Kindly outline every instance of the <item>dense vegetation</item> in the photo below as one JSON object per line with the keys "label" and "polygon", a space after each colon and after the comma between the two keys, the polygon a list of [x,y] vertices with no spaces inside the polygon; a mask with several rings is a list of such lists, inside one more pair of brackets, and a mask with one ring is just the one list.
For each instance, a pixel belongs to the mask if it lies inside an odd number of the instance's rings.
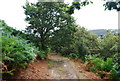
{"label": "dense vegetation", "polygon": [[[41,2],[37,2],[39,3],[33,4],[27,3],[23,8],[25,9],[26,19],[26,20],[29,24],[30,25],[26,28],[26,32],[31,35],[32,35],[38,39],[32,40],[36,42],[37,40],[38,44],[37,44],[42,50],[43,48],[43,50],[47,48],[46,46],[48,45],[50,39],[51,39],[57,35],[57,36],[61,36],[60,35],[64,37],[65,39],[66,35],[69,39],[67,39],[67,42],[72,40],[72,34],[74,33],[75,29],[75,21],[72,16],[71,16],[67,14],[65,14],[66,12],[65,10],[61,10],[67,7],[67,4],[61,3],[57,3],[51,2],[47,3]],[[64,33],[65,31],[65,35]],[[58,43],[57,41],[56,43]]]}
{"label": "dense vegetation", "polygon": [[2,57],[1,55],[2,61],[0,61],[0,63],[2,66],[3,79],[7,73],[7,77],[9,73],[9,75],[13,75],[15,71],[17,71],[21,68],[25,68],[29,63],[34,61],[36,58],[37,56],[39,59],[43,59],[47,57],[45,56],[47,52],[48,51],[44,51],[40,50],[38,52],[38,48],[34,46],[34,44],[33,43],[29,43],[29,41],[22,38],[24,34],[25,35],[27,35],[23,33],[8,26],[6,24],[4,21],[0,21],[0,25],[1,29],[0,31],[2,32],[0,43],[2,44],[1,51],[2,49]]}
{"label": "dense vegetation", "polygon": [[92,67],[91,67],[88,69],[96,72],[99,74],[101,73],[102,75],[99,76],[104,77],[105,77],[105,76],[113,78],[119,78],[120,74],[120,56],[119,41],[120,43],[119,38],[119,34],[107,33],[102,39],[98,38],[98,36],[89,32],[90,31],[85,30],[85,28],[79,28],[75,35],[76,37],[75,41],[74,39],[74,44],[71,46],[73,47],[72,51],[70,50],[65,50],[67,49],[71,49],[69,48],[65,48],[61,49],[65,51],[62,52],[62,56],[63,55],[73,58],[82,59],[84,60],[86,64],[91,65],[92,63]]}
{"label": "dense vegetation", "polygon": [[[81,59],[86,63],[84,64],[92,66],[87,68],[89,71],[93,71],[97,73],[102,77],[116,78],[120,78],[120,52],[119,41],[120,43],[119,37],[119,33],[114,34],[108,32],[104,37],[100,39],[98,35],[94,34],[87,30],[83,27],[79,27],[75,22],[74,18],[66,12],[65,8],[69,5],[62,3],[55,3],[51,2],[49,3],[37,2],[36,4],[32,4],[28,3],[23,7],[25,11],[26,19],[29,25],[24,32],[12,28],[6,25],[5,21],[0,21],[0,30],[2,33],[0,43],[2,43],[2,48],[1,46],[2,54],[2,61],[0,61],[0,64],[2,64],[2,73],[5,74],[11,74],[11,75],[20,68],[25,67],[31,62],[32,62],[37,58],[42,59],[46,59],[47,57],[47,53],[51,50],[61,54],[61,55],[72,58],[79,59]],[[87,5],[87,3],[83,5],[83,6]]]}

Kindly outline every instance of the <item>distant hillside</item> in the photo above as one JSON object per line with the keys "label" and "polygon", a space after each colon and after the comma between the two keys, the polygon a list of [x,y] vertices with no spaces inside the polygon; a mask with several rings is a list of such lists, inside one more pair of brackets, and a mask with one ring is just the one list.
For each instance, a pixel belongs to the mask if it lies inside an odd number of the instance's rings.
{"label": "distant hillside", "polygon": [[118,33],[118,29],[108,29],[110,30],[102,29],[98,29],[94,30],[90,30],[90,32],[91,32],[98,35],[105,35],[107,32],[108,31],[112,33]]}

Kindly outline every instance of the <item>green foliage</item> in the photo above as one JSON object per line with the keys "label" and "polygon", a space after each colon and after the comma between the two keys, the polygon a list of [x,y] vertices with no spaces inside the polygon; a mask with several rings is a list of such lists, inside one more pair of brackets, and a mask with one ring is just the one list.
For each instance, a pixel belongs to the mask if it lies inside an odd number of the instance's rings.
{"label": "green foliage", "polygon": [[[48,46],[49,44],[51,44],[53,38],[55,38],[56,41],[57,41],[57,43],[56,42],[54,42],[55,44],[61,44],[61,42],[63,42],[63,40],[65,41],[65,43],[69,42],[69,39],[71,40],[72,39],[72,37],[70,39],[69,36],[70,36],[74,33],[72,33],[74,31],[74,26],[73,25],[74,24],[74,20],[73,19],[72,16],[69,15],[68,14],[67,15],[65,10],[62,10],[67,7],[67,4],[64,4],[64,3],[54,3],[54,2],[49,2],[48,4],[47,2],[38,2],[34,4],[30,4],[30,3],[28,3],[23,7],[25,9],[26,20],[29,23],[30,26],[29,26],[26,28],[26,31],[29,35],[32,35],[37,38],[34,38],[34,41],[37,41],[37,43],[39,47],[42,48],[42,50],[45,50],[47,48],[46,46]],[[65,36],[67,36],[68,37],[68,40],[67,39],[64,40],[63,37],[65,38]],[[58,38],[59,40],[58,41],[56,35],[60,35],[58,36],[59,38]],[[61,41],[59,36],[61,36],[62,41]],[[61,35],[61,34],[64,34],[64,35]],[[59,46],[59,45],[56,45],[56,46]],[[54,45],[53,43],[52,45]],[[51,43],[50,40],[51,40]],[[38,23],[38,22],[40,22]],[[71,30],[69,31],[69,30]],[[64,35],[66,35],[64,36]],[[59,41],[60,41],[60,42]],[[58,42],[59,42],[59,43]]]}
{"label": "green foliage", "polygon": [[[2,51],[2,55],[0,55],[1,58],[2,56],[2,61],[0,61],[0,63],[3,67],[7,67],[8,68],[3,68],[3,74],[9,74],[13,75],[13,72],[20,68],[21,67],[25,67],[36,58],[36,56],[40,59],[45,59],[47,58],[47,54],[52,50],[48,47],[50,47],[57,52],[61,53],[62,55],[67,56],[74,59],[85,58],[86,61],[87,59],[87,64],[93,64],[93,66],[89,68],[93,71],[108,72],[111,76],[109,77],[114,78],[119,78],[120,74],[120,47],[119,42],[120,44],[119,36],[120,34],[116,34],[108,33],[101,39],[98,38],[98,36],[88,31],[83,27],[79,28],[78,27],[75,23],[75,22],[74,18],[70,15],[68,14],[73,14],[75,9],[76,9],[80,10],[82,6],[83,7],[93,2],[90,1],[85,1],[81,2],[73,2],[71,6],[68,5],[63,3],[56,3],[52,2],[48,3],[44,2],[38,2],[34,4],[26,3],[26,4],[23,8],[25,9],[26,21],[27,21],[29,25],[26,29],[26,32],[24,33],[21,31],[12,28],[6,25],[5,22],[0,20],[0,30],[2,33],[0,43],[2,43],[2,47],[0,47]],[[118,5],[120,4],[119,1],[117,2],[108,2],[104,5],[106,9],[110,10],[115,9],[119,12],[120,9]],[[38,48],[34,47],[36,46],[40,47]],[[33,41],[34,45],[31,43]],[[23,40],[26,39],[28,40]],[[31,41],[26,41],[29,40]],[[37,50],[39,49],[40,51]]]}
{"label": "green foliage", "polygon": [[76,55],[78,54],[72,53],[70,53],[69,56],[71,58],[76,59],[74,58],[78,59],[80,57]]}
{"label": "green foliage", "polygon": [[112,58],[107,58],[107,60],[105,61],[101,58],[96,58],[91,62],[94,63],[94,66],[93,66],[95,70],[100,71],[105,71],[109,72],[113,67],[113,63]]}
{"label": "green foliage", "polygon": [[75,35],[76,37],[76,41],[75,42],[76,46],[76,50],[77,50],[79,55],[83,57],[88,54],[94,54],[92,50],[93,48],[94,50],[98,49],[99,46],[98,45],[97,37],[99,37],[97,35],[93,34],[88,31],[83,27],[82,27],[80,28],[79,28]]}
{"label": "green foliage", "polygon": [[17,30],[11,27],[7,26],[7,24],[2,20],[0,20],[0,26],[2,29],[2,31],[5,31],[1,33],[5,35],[10,34],[14,36],[20,37],[26,39],[27,39],[28,35],[24,33],[22,32],[24,31]]}
{"label": "green foliage", "polygon": [[115,68],[118,70],[120,70],[120,53],[116,53],[113,57],[114,58],[114,62],[118,63],[118,67]]}
{"label": "green foliage", "polygon": [[89,1],[84,1],[76,2],[72,2],[72,6],[71,4],[66,11],[67,13],[71,15],[72,14],[74,14],[74,11],[75,9],[80,10],[82,6],[83,7],[87,5],[92,4],[94,2],[87,0]]}
{"label": "green foliage", "polygon": [[[90,4],[93,4],[93,1],[86,0],[88,1],[84,0],[86,1],[73,2],[72,3],[71,5],[67,7],[66,12],[71,15],[74,14],[75,9],[80,10],[81,8]],[[120,2],[120,1],[115,0],[117,1],[111,1],[113,0],[109,1],[104,0],[102,0],[106,2],[102,5],[105,7],[105,10],[113,10],[120,11],[120,6],[119,8]]]}
{"label": "green foliage", "polygon": [[40,49],[40,53],[38,53],[38,58],[44,60],[42,59],[46,59],[47,53],[45,51],[41,50]]}
{"label": "green foliage", "polygon": [[97,58],[91,62],[94,63],[94,67],[93,65],[95,71],[98,70],[103,71],[105,68],[105,63],[103,59],[101,58]]}
{"label": "green foliage", "polygon": [[117,63],[113,66],[115,67],[110,71],[112,72],[110,72],[112,76],[111,77],[111,78],[115,78],[113,79],[118,78],[120,79],[119,75],[120,77],[120,53],[116,53],[113,57],[114,61],[114,63]]}
{"label": "green foliage", "polygon": [[2,47],[0,48],[2,51],[2,55],[0,57],[2,57],[2,61],[0,61],[0,62],[4,68],[5,66],[6,68],[7,69],[3,68],[1,69],[3,69],[2,73],[4,74],[8,74],[13,75],[13,72],[19,69],[20,68],[25,67],[31,62],[33,62],[37,55],[36,55],[38,51],[38,47],[37,49],[32,43],[28,43],[28,41],[23,39],[16,35],[16,36],[12,34],[15,31],[11,31],[14,29],[10,27],[5,24],[6,23],[0,22],[1,23],[3,23],[1,27],[2,35],[1,37],[2,41],[0,41],[0,42],[2,45]]}
{"label": "green foliage", "polygon": [[119,8],[120,2],[120,1],[116,1],[118,0],[114,1],[108,1],[103,5],[105,8],[105,10],[113,10],[120,11],[120,6]]}
{"label": "green foliage", "polygon": [[36,53],[34,53],[38,50],[31,44],[27,44],[27,41],[22,39],[16,38],[18,37],[8,36],[10,37],[6,36],[2,36],[2,41],[3,39],[2,44],[2,59],[5,65],[7,63],[8,64],[12,67],[14,68],[19,67],[24,67],[28,65],[28,63],[32,62],[35,58],[36,57]]}
{"label": "green foliage", "polygon": [[42,59],[47,59],[47,54],[50,53],[51,49],[49,48],[45,49],[47,50],[40,50],[38,54],[38,58],[44,60]]}
{"label": "green foliage", "polygon": [[11,69],[13,70],[7,71],[7,70],[2,72],[2,74],[7,74],[14,75],[13,72],[14,70],[15,72],[15,69]]}
{"label": "green foliage", "polygon": [[[119,42],[119,34],[113,34],[108,32],[103,38],[104,39],[99,39],[97,35],[91,33],[84,28],[78,28],[78,29],[74,36],[75,40],[74,38],[74,44],[72,44],[68,47],[58,46],[62,49],[58,50],[59,52],[62,51],[62,55],[67,56],[71,58],[83,58],[84,61],[85,59],[86,64],[90,64],[93,65],[94,63],[94,66],[89,68],[93,71],[101,71],[99,72],[103,74],[101,76],[103,77],[104,74],[108,76],[109,74],[110,76],[108,77],[114,78],[119,76],[120,68],[120,63],[119,58],[120,60],[119,46],[120,48],[119,44],[120,40]],[[111,41],[112,39],[112,43]],[[115,73],[116,71],[116,75]]]}
{"label": "green foliage", "polygon": [[46,53],[50,53],[51,49],[52,48],[48,48],[44,51],[46,51]]}
{"label": "green foliage", "polygon": [[96,55],[85,55],[85,59],[88,61],[89,60],[93,60],[100,56],[99,54],[94,54]]}
{"label": "green foliage", "polygon": [[65,38],[69,36],[62,35],[65,36],[65,37],[61,39],[59,36],[61,35],[57,35],[58,38],[54,39],[57,41],[54,41],[58,43],[53,45],[55,45],[55,48],[59,49],[57,51],[61,53],[63,54],[61,55],[68,56],[71,54],[69,53],[74,53],[74,55],[76,55],[78,57],[84,58],[84,56],[88,54],[92,54],[99,53],[95,50],[98,50],[99,46],[99,44],[97,40],[97,38],[98,36],[94,34],[93,34],[88,31],[83,27],[79,28],[77,28],[75,34],[73,34],[72,39],[72,41],[69,40],[68,42],[65,40],[68,40],[68,38]]}
{"label": "green foliage", "polygon": [[112,68],[111,72],[110,70],[111,77],[109,78],[114,79],[120,79],[120,70],[118,71],[114,68]]}
{"label": "green foliage", "polygon": [[[108,33],[102,38],[104,39],[100,39],[99,42],[100,55],[103,57],[108,58],[109,57],[113,57],[117,52],[118,54],[119,48],[118,50],[119,46],[119,39],[117,34]],[[111,41],[112,39],[112,43]]]}
{"label": "green foliage", "polygon": [[[90,68],[91,71],[99,72],[103,74],[104,74],[104,76],[102,74],[101,77],[105,77],[105,75],[110,74],[108,75],[111,75],[109,77],[113,79],[113,78],[116,79],[114,78],[118,79],[120,74],[120,70],[117,69],[119,65],[119,64],[114,62],[113,59],[114,58],[108,58],[106,59],[108,60],[104,61],[105,60],[99,57],[98,59],[98,55],[86,55],[86,60],[90,63],[86,63],[89,64],[93,63],[93,66],[91,67]],[[88,61],[91,60],[90,62]],[[104,73],[107,72],[109,73]]]}

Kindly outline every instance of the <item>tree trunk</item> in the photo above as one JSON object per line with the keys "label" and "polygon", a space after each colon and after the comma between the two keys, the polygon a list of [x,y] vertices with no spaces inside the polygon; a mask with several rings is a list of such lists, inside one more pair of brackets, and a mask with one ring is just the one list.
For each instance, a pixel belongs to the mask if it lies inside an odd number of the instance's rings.
{"label": "tree trunk", "polygon": [[43,38],[41,38],[41,49],[44,50],[45,50],[45,47]]}

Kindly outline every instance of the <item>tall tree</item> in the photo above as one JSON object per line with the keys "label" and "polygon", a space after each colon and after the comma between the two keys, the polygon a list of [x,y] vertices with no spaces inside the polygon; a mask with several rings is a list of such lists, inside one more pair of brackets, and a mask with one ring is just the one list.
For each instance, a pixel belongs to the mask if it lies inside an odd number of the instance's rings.
{"label": "tall tree", "polygon": [[35,4],[30,3],[26,3],[26,4],[23,8],[25,9],[26,21],[27,21],[29,25],[26,29],[28,33],[33,35],[38,38],[39,38],[38,41],[41,45],[40,45],[42,49],[45,49],[47,43],[50,37],[53,37],[55,32],[59,31],[57,30],[66,29],[63,27],[66,27],[67,29],[69,23],[69,25],[69,26],[73,23],[68,22],[73,19],[72,18],[69,14],[68,15],[64,9],[67,7],[67,4],[62,3],[48,2],[50,3],[46,2],[38,2]]}
{"label": "tall tree", "polygon": [[65,51],[62,52],[63,48],[66,48],[66,52],[68,53],[68,51],[67,50],[71,48],[70,47],[74,42],[75,38],[74,35],[76,31],[77,26],[73,17],[66,15],[64,15],[65,17],[69,19],[67,25],[62,27],[58,30],[55,32],[54,31],[54,36],[52,37],[51,38],[50,44],[54,50],[56,50],[58,52],[64,53],[63,52],[65,53]]}
{"label": "tall tree", "polygon": [[80,56],[83,56],[87,54],[93,54],[95,49],[96,51],[99,47],[98,46],[97,36],[98,37],[97,35],[92,33],[89,31],[88,31],[83,27],[80,28],[78,28],[78,30],[75,35],[76,35],[76,39],[77,39],[75,43],[76,43],[77,51],[78,49],[78,54],[80,54]]}

